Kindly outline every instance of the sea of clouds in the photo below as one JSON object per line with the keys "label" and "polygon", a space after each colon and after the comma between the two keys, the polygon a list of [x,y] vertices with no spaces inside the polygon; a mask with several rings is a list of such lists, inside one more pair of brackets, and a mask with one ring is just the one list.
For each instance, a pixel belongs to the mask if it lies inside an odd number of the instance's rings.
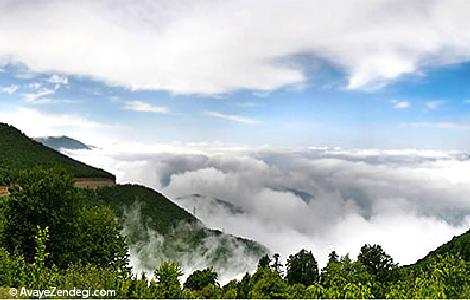
{"label": "sea of clouds", "polygon": [[257,240],[273,252],[279,252],[284,259],[301,249],[311,249],[322,267],[326,262],[328,253],[333,250],[343,255],[348,253],[354,258],[364,243],[379,243],[399,264],[411,264],[444,242],[470,229],[470,162],[468,154],[456,152],[427,150],[393,150],[328,148],[276,149],[267,147],[253,148],[241,148],[202,144],[182,146],[139,146],[67,151],[74,158],[105,169],[116,174],[119,183],[139,183],[156,189],[189,211],[194,212],[208,226],[236,235]]}

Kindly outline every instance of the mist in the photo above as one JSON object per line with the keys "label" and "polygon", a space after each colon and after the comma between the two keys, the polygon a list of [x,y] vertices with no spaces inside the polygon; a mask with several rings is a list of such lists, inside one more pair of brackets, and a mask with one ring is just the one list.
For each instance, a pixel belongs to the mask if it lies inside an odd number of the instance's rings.
{"label": "mist", "polygon": [[[453,237],[466,231],[470,225],[470,157],[462,152],[411,149],[405,150],[314,148],[291,150],[267,148],[183,147],[173,154],[168,152],[168,147],[155,146],[138,151],[117,147],[105,149],[66,151],[74,158],[105,169],[116,174],[119,183],[138,183],[154,188],[197,216],[206,225],[237,236],[253,239],[268,247],[270,251],[280,253],[283,259],[301,249],[312,250],[321,267],[326,264],[328,253],[333,250],[343,255],[348,253],[354,257],[365,243],[379,243],[399,264],[411,264]],[[155,238],[145,245],[157,247],[161,239],[155,232]],[[205,262],[197,262],[197,268],[203,267]],[[139,265],[143,259],[139,259],[132,264]],[[145,247],[138,247],[139,251],[147,251]]]}

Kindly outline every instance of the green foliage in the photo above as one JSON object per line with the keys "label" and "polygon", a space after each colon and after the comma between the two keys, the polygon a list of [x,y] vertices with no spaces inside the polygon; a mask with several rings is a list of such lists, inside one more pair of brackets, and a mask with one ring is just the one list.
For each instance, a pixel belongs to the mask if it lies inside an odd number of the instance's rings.
{"label": "green foliage", "polygon": [[358,260],[366,269],[369,273],[376,276],[379,282],[387,282],[393,280],[395,274],[396,266],[393,262],[393,259],[382,249],[380,245],[371,245],[367,244],[362,246],[360,252],[358,256]]}
{"label": "green foliage", "polygon": [[156,294],[157,298],[181,298],[182,292],[181,285],[179,279],[183,274],[181,270],[181,266],[177,263],[164,262],[155,272],[155,277],[157,278],[158,282],[156,286]]}
{"label": "green foliage", "polygon": [[268,298],[288,298],[288,285],[286,281],[280,276],[278,272],[268,267],[260,267],[255,273],[252,277],[250,283],[251,287],[250,297],[253,298],[265,299]]}
{"label": "green foliage", "polygon": [[271,263],[271,260],[268,254],[266,254],[260,258],[258,264],[258,268],[267,267],[269,267]]}
{"label": "green foliage", "polygon": [[99,206],[87,207],[84,200],[86,196],[84,191],[73,187],[73,178],[63,170],[36,168],[32,170],[20,172],[18,177],[4,208],[5,221],[3,238],[7,250],[11,253],[23,256],[27,262],[34,262],[37,226],[41,228],[48,228],[49,232],[47,247],[50,254],[45,263],[49,265],[55,265],[63,269],[72,263],[91,263],[102,266],[111,265],[123,269],[126,263],[126,249],[124,240],[119,232],[120,229],[116,222],[114,214],[110,208]]}
{"label": "green foliage", "polygon": [[237,298],[242,299],[249,298],[250,294],[251,287],[250,283],[251,281],[251,277],[250,273],[246,272],[246,273],[239,283],[237,287]]}
{"label": "green foliage", "polygon": [[48,170],[36,168],[32,170],[20,172],[15,185],[13,187],[5,208],[5,226],[4,235],[7,249],[12,253],[23,255],[27,261],[31,262],[34,258],[35,248],[34,238],[38,225],[42,228],[49,227],[50,235],[49,245],[50,257],[56,264],[64,266],[71,262],[72,253],[78,246],[75,239],[70,239],[77,231],[79,213],[82,202],[82,195],[73,186],[73,180],[64,170]]}
{"label": "green foliage", "polygon": [[189,276],[184,284],[184,288],[185,288],[198,291],[211,284],[214,285],[218,276],[217,272],[214,272],[212,268],[207,268],[203,270],[197,270],[195,271]]}
{"label": "green foliage", "polygon": [[0,247],[0,286],[24,286],[29,280],[29,276],[28,272],[26,268],[26,264],[23,257],[18,255],[14,256],[9,253],[6,249]]}
{"label": "green foliage", "polygon": [[290,255],[287,261],[287,275],[286,277],[289,284],[294,284],[299,283],[305,285],[310,285],[315,283],[319,281],[319,272],[317,263],[311,251],[302,250],[294,255]]}
{"label": "green foliage", "polygon": [[238,298],[238,288],[239,284],[237,280],[235,279],[234,279],[224,286],[223,287],[223,294],[222,298],[229,299],[234,299]]}
{"label": "green foliage", "polygon": [[[170,262],[162,264],[155,272],[155,277],[148,279],[145,273],[140,276],[130,276],[111,267],[102,267],[91,264],[70,266],[63,271],[53,266],[49,268],[43,263],[47,257],[47,229],[37,228],[35,262],[27,263],[19,256],[12,257],[8,252],[0,248],[0,286],[35,288],[33,289],[55,286],[59,289],[99,289],[116,290],[116,298],[289,298],[293,299],[308,298],[380,298],[373,293],[375,275],[368,273],[360,262],[352,260],[347,256],[329,262],[327,267],[323,269],[321,281],[308,286],[298,283],[290,284],[275,271],[269,267],[260,267],[251,277],[248,272],[241,281],[233,280],[222,288],[215,283],[209,283],[197,291],[186,287],[182,291],[179,279],[183,274],[179,264]],[[439,256],[426,266],[418,265],[401,268],[398,281],[387,285],[384,297],[389,298],[470,298],[470,264],[457,256]]]}
{"label": "green foliage", "polygon": [[46,250],[46,244],[49,239],[49,231],[47,226],[43,229],[39,226],[37,226],[37,235],[35,236],[35,240],[36,244],[35,251],[34,261],[32,265],[31,279],[34,285],[40,287],[41,279],[46,276],[47,271],[45,263],[47,258],[48,258],[49,254]]}
{"label": "green foliage", "polygon": [[3,240],[4,236],[5,218],[5,212],[4,212],[7,200],[7,197],[1,196],[0,197],[0,248],[3,244],[4,246],[5,241]]}
{"label": "green foliage", "polygon": [[306,293],[306,286],[300,283],[296,283],[288,286],[288,298],[291,299],[299,299],[306,298],[307,294]]}
{"label": "green foliage", "polygon": [[78,236],[80,248],[77,256],[81,258],[81,262],[90,263],[99,266],[113,266],[118,270],[127,271],[128,256],[126,244],[125,240],[120,233],[121,228],[116,221],[115,215],[112,209],[106,206],[95,206],[88,208],[82,208],[80,216],[80,224],[78,230],[79,236]]}
{"label": "green foliage", "polygon": [[445,255],[445,256],[438,255],[425,265],[417,265],[404,268],[401,272],[400,280],[389,287],[389,291],[385,294],[387,298],[470,298],[470,263],[458,257]]}
{"label": "green foliage", "polygon": [[322,292],[322,297],[331,298],[374,298],[372,291],[373,286],[377,284],[373,275],[367,272],[366,268],[359,262],[351,260],[347,255],[337,261],[333,260],[330,260],[327,265],[322,271],[321,277],[321,281],[323,289]]}
{"label": "green foliage", "polygon": [[12,179],[15,179],[18,173],[18,170],[29,169],[39,166],[46,168],[60,167],[65,169],[76,178],[104,178],[115,179],[115,176],[100,169],[95,168],[74,160],[54,150],[44,146],[38,142],[30,139],[19,130],[4,123],[0,123],[0,185],[9,185]]}
{"label": "green foliage", "polygon": [[214,284],[208,284],[198,292],[198,298],[209,299],[211,299],[222,298],[223,292],[223,290],[218,286]]}

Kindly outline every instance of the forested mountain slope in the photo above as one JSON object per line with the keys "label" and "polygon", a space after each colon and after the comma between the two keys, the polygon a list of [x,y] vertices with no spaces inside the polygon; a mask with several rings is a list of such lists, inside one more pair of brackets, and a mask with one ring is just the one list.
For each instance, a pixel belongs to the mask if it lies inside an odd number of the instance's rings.
{"label": "forested mountain slope", "polygon": [[58,166],[65,169],[76,178],[100,178],[115,179],[115,176],[101,169],[95,168],[78,161],[72,159],[50,148],[44,146],[40,143],[29,138],[19,130],[4,123],[0,123],[0,186],[8,175],[12,176],[20,170],[32,168],[36,166],[41,166],[47,168]]}
{"label": "forested mountain slope", "polygon": [[[213,265],[219,269],[224,268],[229,261],[234,259],[235,251],[239,257],[245,257],[246,266],[268,252],[266,248],[254,241],[240,238],[214,230],[209,229],[191,214],[161,194],[149,188],[137,185],[118,185],[88,192],[88,200],[91,204],[96,203],[108,205],[114,210],[122,225],[130,247],[134,251],[137,258],[141,263],[142,269],[152,269],[164,260],[180,261],[187,264],[196,264],[196,260]],[[0,123],[0,180],[6,185],[10,179],[14,180],[15,174],[21,169],[31,169],[37,166],[48,168],[53,167],[63,168],[75,178],[110,178],[115,179],[115,175],[74,160],[29,138],[19,130],[6,124]],[[152,244],[155,238],[162,242]]]}

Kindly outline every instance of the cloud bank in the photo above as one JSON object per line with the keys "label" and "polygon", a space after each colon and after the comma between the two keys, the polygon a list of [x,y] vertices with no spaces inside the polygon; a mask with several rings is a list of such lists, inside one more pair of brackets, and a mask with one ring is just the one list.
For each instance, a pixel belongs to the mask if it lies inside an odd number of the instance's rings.
{"label": "cloud bank", "polygon": [[282,1],[134,1],[6,1],[0,2],[0,64],[21,63],[38,72],[57,72],[68,75],[83,75],[115,85],[136,89],[166,90],[177,94],[219,94],[241,89],[268,91],[288,86],[301,86],[308,81],[307,74],[316,71],[318,62],[326,62],[346,75],[348,88],[377,88],[405,74],[422,74],[423,68],[466,61],[470,59],[469,3],[465,1],[365,1],[361,0],[320,2],[306,0]]}
{"label": "cloud bank", "polygon": [[411,264],[454,236],[464,232],[470,227],[470,177],[468,173],[470,163],[469,154],[428,150],[387,150],[365,149],[313,148],[296,151],[264,148],[256,149],[231,149],[218,146],[199,147],[198,152],[188,145],[177,154],[172,154],[167,147],[157,147],[132,151],[115,148],[69,152],[73,157],[104,168],[117,174],[120,182],[137,182],[157,189],[191,212],[196,208],[196,215],[209,226],[240,236],[255,239],[284,257],[303,248],[312,250],[321,264],[325,264],[329,252],[335,250],[342,254],[356,255],[364,243],[379,243],[400,264]]}

